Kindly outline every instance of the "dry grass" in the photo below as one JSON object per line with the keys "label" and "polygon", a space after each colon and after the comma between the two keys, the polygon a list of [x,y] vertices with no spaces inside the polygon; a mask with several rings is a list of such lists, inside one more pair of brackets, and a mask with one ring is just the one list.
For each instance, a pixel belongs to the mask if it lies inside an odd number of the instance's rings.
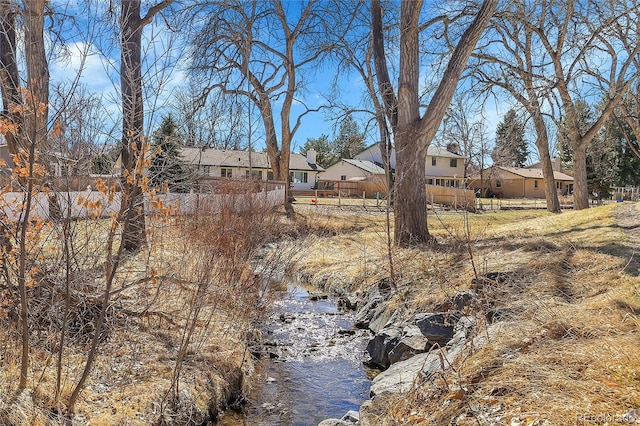
{"label": "dry grass", "polygon": [[[235,397],[231,392],[243,389],[243,376],[252,369],[246,338],[255,328],[254,322],[265,312],[259,294],[261,282],[254,276],[250,262],[255,252],[281,232],[281,216],[258,211],[244,215],[224,213],[189,217],[148,218],[148,247],[134,256],[126,258],[114,281],[112,301],[98,357],[76,408],[73,424],[110,425],[131,425],[168,424],[201,424]],[[11,316],[2,320],[0,356],[3,367],[0,371],[0,425],[64,424],[65,404],[82,373],[92,332],[90,325],[97,317],[87,308],[99,300],[104,286],[104,244],[108,226],[105,221],[79,222],[73,223],[76,252],[74,267],[83,273],[72,285],[74,300],[82,303],[72,305],[72,312],[77,313],[78,332],[68,334],[63,356],[61,396],[55,401],[57,348],[60,335],[57,323],[65,302],[50,291],[48,322],[44,329],[42,321],[34,321],[28,389],[20,394],[16,393],[20,367],[16,325]],[[47,250],[49,263],[59,258],[60,252],[53,229],[43,231],[47,244],[57,249]],[[37,285],[29,298],[33,308],[41,296]],[[52,289],[62,284],[51,279]],[[275,258],[270,262],[276,266],[281,259]]]}
{"label": "dry grass", "polygon": [[[487,347],[469,355],[445,376],[427,381],[408,394],[380,401],[377,424],[428,424],[449,425],[456,418],[459,424],[551,424],[555,425],[584,424],[584,419],[614,418],[640,406],[640,278],[626,267],[634,260],[636,250],[624,229],[617,224],[616,213],[621,206],[613,204],[582,211],[569,211],[557,216],[539,211],[514,211],[465,215],[449,214],[429,218],[431,232],[438,237],[438,247],[425,249],[393,249],[394,265],[399,278],[398,288],[390,304],[400,317],[409,318],[416,311],[429,311],[444,305],[456,291],[469,289],[472,277],[488,272],[509,272],[511,279],[507,285],[486,289],[474,314],[481,316],[488,310],[499,308],[505,313]],[[351,290],[364,290],[389,273],[383,215],[366,217],[369,222],[356,227],[348,220],[330,236],[307,238],[305,252],[298,257],[298,266],[311,281],[318,283],[341,283]],[[476,331],[484,334],[486,324]],[[316,214],[318,222],[325,219]]]}

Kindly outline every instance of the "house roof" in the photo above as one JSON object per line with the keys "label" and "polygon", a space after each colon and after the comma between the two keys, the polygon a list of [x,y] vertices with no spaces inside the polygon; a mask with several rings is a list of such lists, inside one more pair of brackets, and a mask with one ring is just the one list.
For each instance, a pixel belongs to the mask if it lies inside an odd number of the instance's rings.
{"label": "house roof", "polygon": [[[444,148],[432,144],[428,147],[427,156],[437,157],[456,158],[467,158],[465,156],[451,152]],[[356,155],[359,156],[363,153],[373,148],[379,148],[379,143],[375,143],[370,145]]]}
{"label": "house roof", "polygon": [[[500,169],[524,178],[543,179],[543,174],[541,169],[535,169],[521,168],[502,166],[492,166],[488,169],[485,169],[485,171],[491,169]],[[573,177],[566,174],[558,171],[554,171],[554,179],[562,181],[572,181],[575,179]]]}
{"label": "house roof", "polygon": [[[223,167],[261,168],[268,169],[271,167],[267,153],[263,152],[232,150],[224,150],[196,147],[183,147],[181,150],[181,157],[188,163],[194,165],[205,165]],[[315,171],[324,171],[322,167],[316,164],[308,164],[305,156],[301,154],[290,153],[290,170]]]}
{"label": "house roof", "polygon": [[430,156],[435,157],[458,158],[467,158],[464,156],[447,150],[447,149],[433,145],[430,145],[428,148],[427,155]]}
{"label": "house roof", "polygon": [[376,164],[372,162],[367,160],[347,159],[343,159],[341,160],[356,167],[368,173],[373,174],[385,174],[384,170]]}

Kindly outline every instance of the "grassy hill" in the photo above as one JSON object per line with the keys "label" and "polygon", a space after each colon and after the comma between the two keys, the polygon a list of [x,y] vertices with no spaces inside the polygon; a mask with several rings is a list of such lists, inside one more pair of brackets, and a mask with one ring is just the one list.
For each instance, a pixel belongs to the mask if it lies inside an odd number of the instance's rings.
{"label": "grassy hill", "polygon": [[537,211],[515,211],[473,214],[447,213],[429,216],[430,231],[437,236],[438,244],[430,248],[400,249],[388,248],[384,215],[365,215],[312,208],[302,213],[318,231],[318,235],[307,238],[294,268],[309,281],[329,288],[363,292],[393,271],[396,287],[390,302],[398,320],[411,318],[417,312],[432,312],[442,306],[457,292],[470,289],[473,278],[491,272],[507,272],[511,278],[507,284],[490,286],[479,291],[478,303],[466,308],[468,314],[480,319],[475,333],[482,335],[491,327],[487,312],[501,312],[487,344],[471,353],[439,378],[416,383],[410,395],[378,396],[371,410],[378,424],[448,424],[455,418],[458,424],[568,425],[623,420],[620,416],[640,407],[640,249],[640,204],[623,203],[555,215]]}

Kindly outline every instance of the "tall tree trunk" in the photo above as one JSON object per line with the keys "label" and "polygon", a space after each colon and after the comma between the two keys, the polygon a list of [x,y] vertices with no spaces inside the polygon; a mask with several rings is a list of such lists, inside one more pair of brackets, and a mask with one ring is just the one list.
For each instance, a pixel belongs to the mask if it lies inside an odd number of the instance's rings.
{"label": "tall tree trunk", "polygon": [[[21,126],[21,119],[18,115],[17,110],[13,109],[12,105],[21,105],[19,73],[16,58],[16,29],[15,25],[16,9],[15,5],[12,5],[10,0],[0,0],[0,85],[3,103],[3,108],[1,117],[7,119],[15,125]],[[15,155],[18,151],[18,146],[17,135],[19,131],[14,132],[8,132],[5,136],[10,153]]]}
{"label": "tall tree trunk", "polygon": [[[426,150],[422,149],[413,149],[409,146],[413,139],[411,133],[405,133],[396,138],[396,178],[394,196],[394,208],[395,218],[394,239],[397,245],[413,245],[433,241],[433,237],[428,232],[427,222],[425,174]],[[407,208],[413,204],[421,207]]]}
{"label": "tall tree trunk", "polygon": [[437,131],[450,103],[468,59],[497,6],[497,0],[484,0],[472,24],[465,30],[453,53],[438,87],[431,100],[423,117],[420,117],[419,92],[419,74],[420,70],[419,57],[419,19],[423,2],[419,0],[401,2],[400,40],[400,63],[397,101],[390,91],[391,86],[386,67],[386,59],[383,42],[381,7],[379,0],[372,0],[372,27],[374,54],[380,92],[385,103],[385,110],[392,125],[396,145],[395,218],[395,243],[399,245],[411,245],[419,243],[429,243],[433,240],[428,231],[426,216],[425,164],[427,150]]}
{"label": "tall tree trunk", "polygon": [[127,204],[127,208],[122,239],[122,243],[126,251],[135,252],[146,244],[146,234],[143,193],[137,176],[138,164],[142,159],[144,142],[144,111],[142,93],[141,60],[141,39],[143,24],[140,15],[140,0],[123,0],[120,19],[121,33],[121,63],[120,70],[122,101],[123,124],[122,139],[122,160],[124,173],[123,180],[123,197],[122,202]]}
{"label": "tall tree trunk", "polygon": [[530,111],[533,117],[534,125],[536,129],[537,137],[535,142],[541,161],[544,184],[545,184],[545,196],[548,211],[554,213],[560,213],[561,210],[555,183],[553,167],[550,156],[547,129],[538,106],[533,106]]}
{"label": "tall tree trunk", "polygon": [[586,144],[582,144],[573,147],[574,173],[574,195],[573,199],[574,207],[576,210],[589,208],[589,196],[587,174],[587,163]]}
{"label": "tall tree trunk", "polygon": [[25,57],[27,72],[27,81],[28,95],[25,100],[26,120],[26,135],[29,143],[34,144],[41,154],[46,153],[47,149],[46,143],[47,135],[49,97],[49,73],[44,42],[44,15],[46,0],[28,0],[24,2],[25,16]]}

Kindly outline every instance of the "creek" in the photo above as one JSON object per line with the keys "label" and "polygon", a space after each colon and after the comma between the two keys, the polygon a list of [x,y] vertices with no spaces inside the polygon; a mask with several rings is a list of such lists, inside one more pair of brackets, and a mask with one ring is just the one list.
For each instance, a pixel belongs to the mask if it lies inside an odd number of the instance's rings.
{"label": "creek", "polygon": [[263,328],[264,340],[263,357],[257,361],[248,398],[249,402],[242,413],[228,412],[218,422],[219,426],[249,425],[254,426],[288,425],[295,426],[314,426],[326,418],[340,418],[349,410],[358,410],[360,405],[369,397],[370,378],[362,362],[363,354],[367,341],[367,332],[353,328],[353,314],[339,309],[335,297],[316,294],[313,288],[297,284],[288,284],[286,291],[271,292],[274,297],[273,310]]}

